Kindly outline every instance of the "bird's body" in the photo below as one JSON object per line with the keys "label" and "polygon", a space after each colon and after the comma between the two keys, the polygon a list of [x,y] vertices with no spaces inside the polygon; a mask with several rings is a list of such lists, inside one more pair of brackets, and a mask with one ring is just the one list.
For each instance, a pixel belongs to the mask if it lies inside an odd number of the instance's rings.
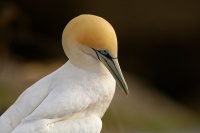
{"label": "bird's body", "polygon": [[[116,58],[110,58],[112,57],[101,53],[97,50],[91,49],[83,45],[79,41],[75,41],[68,36],[68,32],[74,33],[67,26],[63,34],[63,45],[65,52],[69,57],[69,61],[52,73],[38,81],[21,94],[21,95],[17,100],[0,118],[0,132],[3,133],[70,133],[100,133],[102,125],[101,119],[108,107],[113,97],[115,90],[116,79],[122,87],[123,85],[127,94],[126,85],[118,65]],[[93,19],[92,15],[85,16],[88,17]],[[112,61],[106,60],[108,56]],[[117,75],[114,80],[113,73]],[[104,60],[103,64],[98,60]],[[104,62],[108,63],[108,66],[105,66]],[[77,21],[73,23],[77,25]],[[111,69],[114,71],[110,73]]]}
{"label": "bird's body", "polygon": [[[93,132],[100,132],[101,126],[100,118],[102,117],[109,105],[111,101],[114,94],[115,82],[114,78],[110,74],[106,68],[101,64],[102,69],[97,69],[95,73],[86,71],[79,68],[75,66],[69,61],[57,70],[44,78],[37,82],[26,90],[15,103],[9,108],[5,114],[1,116],[1,121],[0,125],[2,133],[7,133],[13,130],[17,125],[18,127],[12,132],[22,133],[23,128],[27,128],[26,133],[31,132],[36,132],[41,133],[49,131],[50,132],[64,132],[69,131],[72,123],[75,129],[83,128],[87,128],[86,133],[90,128],[86,126],[91,125],[88,119],[91,117],[91,121],[94,125],[100,128],[91,128]],[[75,125],[72,120],[77,121]],[[86,123],[83,125],[79,124],[81,123]],[[83,122],[87,120],[87,123]],[[66,128],[66,131],[62,130]],[[78,122],[80,118],[80,122]]]}

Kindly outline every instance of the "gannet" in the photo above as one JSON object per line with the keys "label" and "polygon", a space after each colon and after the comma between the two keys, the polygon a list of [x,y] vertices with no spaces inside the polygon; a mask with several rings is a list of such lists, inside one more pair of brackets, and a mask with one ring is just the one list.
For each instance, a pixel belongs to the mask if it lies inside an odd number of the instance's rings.
{"label": "gannet", "polygon": [[102,127],[102,123],[101,119],[111,102],[115,91],[116,82],[128,96],[128,88],[120,68],[117,57],[117,38],[113,27],[104,19],[94,15],[85,14],[76,17],[69,22],[65,28],[62,35],[62,45],[65,53],[69,59],[66,63],[55,71],[38,81],[23,92],[16,101],[0,118],[0,132],[3,133],[99,133]]}

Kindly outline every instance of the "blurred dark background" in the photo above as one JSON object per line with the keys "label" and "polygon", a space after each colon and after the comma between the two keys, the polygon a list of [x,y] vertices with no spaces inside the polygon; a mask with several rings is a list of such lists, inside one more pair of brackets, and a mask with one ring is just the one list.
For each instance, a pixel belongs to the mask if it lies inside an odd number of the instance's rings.
{"label": "blurred dark background", "polygon": [[[66,0],[58,0],[54,1],[44,0],[37,1],[33,0],[0,0],[0,60],[1,84],[7,87],[6,83],[11,83],[3,70],[10,71],[16,67],[12,66],[7,70],[3,67],[5,63],[10,62],[20,63],[24,65],[33,62],[50,64],[54,61],[66,62],[67,58],[64,53],[61,46],[61,37],[63,29],[69,20],[81,14],[93,14],[103,17],[111,23],[115,29],[118,37],[119,49],[119,61],[122,69],[131,75],[143,79],[143,84],[148,84],[153,91],[157,91],[178,103],[200,114],[200,108],[199,104],[200,100],[200,32],[200,1],[196,0],[156,0],[148,1],[150,0],[98,1]],[[135,88],[129,88],[133,94]],[[2,106],[2,112],[7,108]],[[16,81],[19,85],[21,82]],[[13,65],[13,63],[7,63]]]}

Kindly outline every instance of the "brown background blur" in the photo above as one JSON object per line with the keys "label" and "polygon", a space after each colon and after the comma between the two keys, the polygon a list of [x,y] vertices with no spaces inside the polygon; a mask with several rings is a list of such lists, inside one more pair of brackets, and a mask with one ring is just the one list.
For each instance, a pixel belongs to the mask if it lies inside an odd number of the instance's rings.
{"label": "brown background blur", "polygon": [[[54,70],[68,60],[62,49],[61,40],[62,31],[69,20],[81,14],[92,14],[100,16],[109,21],[115,29],[118,37],[119,49],[119,61],[128,83],[131,95],[127,98],[122,94],[117,92],[113,102],[104,119],[105,125],[102,132],[152,132],[156,131],[161,132],[181,131],[190,133],[195,132],[199,132],[200,125],[199,121],[200,109],[200,31],[200,1],[196,0],[151,0],[153,1],[145,0],[103,1],[57,0],[56,1],[42,0],[38,1],[34,0],[0,0],[0,115],[6,110],[27,87]],[[127,103],[127,107],[123,113],[122,106],[126,106]],[[116,112],[117,108],[121,108],[122,112]],[[183,114],[176,117],[176,114]],[[125,120],[124,114],[127,116]]]}

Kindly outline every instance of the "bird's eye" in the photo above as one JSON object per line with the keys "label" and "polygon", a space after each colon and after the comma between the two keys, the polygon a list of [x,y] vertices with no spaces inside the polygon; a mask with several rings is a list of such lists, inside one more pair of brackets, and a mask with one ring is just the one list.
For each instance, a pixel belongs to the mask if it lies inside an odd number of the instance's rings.
{"label": "bird's eye", "polygon": [[108,55],[108,52],[105,50],[100,50],[100,53],[104,55]]}

